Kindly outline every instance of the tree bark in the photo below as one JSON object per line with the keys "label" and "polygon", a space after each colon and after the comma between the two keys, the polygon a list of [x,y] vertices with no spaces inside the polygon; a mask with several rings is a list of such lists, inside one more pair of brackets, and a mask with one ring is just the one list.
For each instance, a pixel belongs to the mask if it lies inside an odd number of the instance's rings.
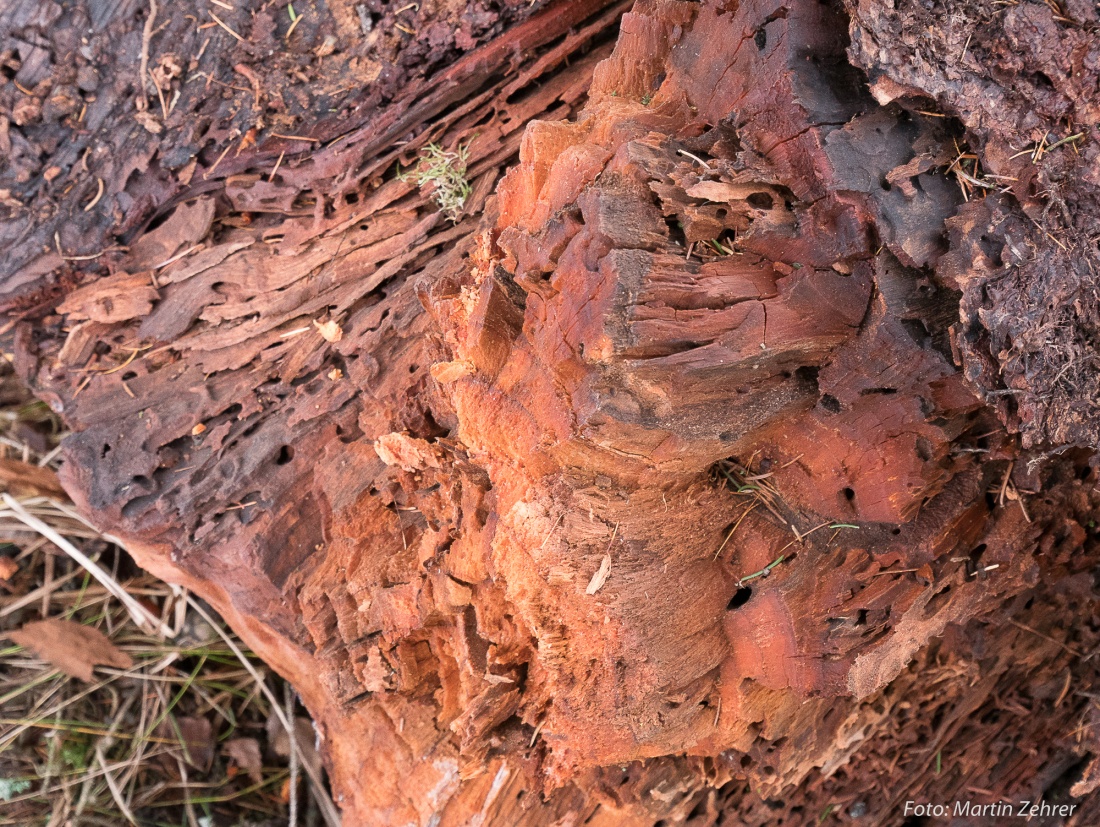
{"label": "tree bark", "polygon": [[[66,69],[54,34],[53,70],[13,103],[0,134],[12,145],[5,292],[19,374],[71,424],[62,481],[80,508],[161,577],[196,590],[299,691],[314,717],[347,824],[909,824],[906,802],[944,804],[957,824],[976,823],[960,806],[1031,800],[1075,807],[1056,823],[1088,825],[1100,817],[1097,713],[1097,485],[1100,162],[1100,18],[1088,3],[961,4],[946,19],[918,4],[639,0],[633,5],[560,1],[540,10],[458,3],[415,12],[414,35],[369,33],[400,19],[337,2],[296,26],[267,8],[197,31],[178,8],[166,20],[183,53],[219,37],[178,76],[154,21],[113,20],[134,47],[103,68],[114,85],[88,108],[103,113],[97,140],[56,102]],[[396,171],[430,142],[469,149],[470,197],[456,222]],[[5,37],[21,44],[63,18],[28,4]],[[263,46],[309,36],[309,48],[263,60]],[[324,93],[352,77],[366,86],[349,99]],[[213,108],[200,71],[226,94]],[[34,63],[20,45],[18,74]],[[101,151],[111,128],[119,151]]]}

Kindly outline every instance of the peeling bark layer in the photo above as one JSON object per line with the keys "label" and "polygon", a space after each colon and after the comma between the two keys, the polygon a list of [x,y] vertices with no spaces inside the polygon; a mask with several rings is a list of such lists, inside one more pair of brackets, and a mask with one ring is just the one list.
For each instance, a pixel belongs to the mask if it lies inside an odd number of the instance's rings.
{"label": "peeling bark layer", "polygon": [[[84,270],[24,269],[9,279],[19,371],[78,431],[67,443],[65,484],[83,509],[129,544],[145,566],[206,596],[302,693],[319,725],[338,798],[352,824],[802,824],[824,819],[902,824],[904,800],[1076,800],[1076,825],[1100,817],[1094,722],[1096,575],[1095,242],[1097,137],[1095,12],[1027,3],[992,13],[974,8],[966,48],[955,48],[962,23],[933,28],[916,5],[639,0],[627,14],[562,3],[512,28],[342,137],[262,177],[255,149],[159,206],[160,222]],[[470,146],[473,191],[465,220],[452,225],[388,169],[430,140]],[[1026,72],[1054,52],[1068,61],[1048,84]],[[1013,58],[996,45],[1009,34],[1035,52]]]}

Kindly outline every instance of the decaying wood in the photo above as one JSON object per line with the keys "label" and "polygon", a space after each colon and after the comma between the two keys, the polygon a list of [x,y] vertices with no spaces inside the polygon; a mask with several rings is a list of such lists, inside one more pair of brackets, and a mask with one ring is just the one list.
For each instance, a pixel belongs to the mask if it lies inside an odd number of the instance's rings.
{"label": "decaying wood", "polygon": [[[16,254],[5,284],[19,374],[72,425],[62,481],[84,512],[127,542],[145,567],[206,597],[299,691],[315,717],[337,798],[350,824],[705,824],[902,823],[904,801],[1073,801],[1075,825],[1100,818],[1096,690],[1097,443],[1096,294],[1100,45],[1088,3],[962,6],[946,24],[917,4],[639,0],[632,6],[553,2],[526,20],[509,11],[453,64],[386,74],[423,56],[413,44],[382,59],[359,110],[292,124],[304,143],[258,130],[233,153],[217,143],[183,174],[163,156],[179,144],[153,95],[123,145],[142,147],[137,177],[111,169],[53,202],[89,212],[50,248],[59,218],[19,213],[3,232]],[[472,195],[455,223],[395,172],[428,143],[469,148]],[[208,72],[237,106],[257,106],[284,67],[238,68],[227,51]],[[0,130],[13,147],[36,139],[27,102]],[[333,3],[334,45],[363,22]],[[177,80],[154,43],[149,63],[172,94]],[[361,70],[362,44],[333,55],[342,73]],[[275,35],[258,10],[241,50]],[[179,103],[202,100],[185,82]]]}

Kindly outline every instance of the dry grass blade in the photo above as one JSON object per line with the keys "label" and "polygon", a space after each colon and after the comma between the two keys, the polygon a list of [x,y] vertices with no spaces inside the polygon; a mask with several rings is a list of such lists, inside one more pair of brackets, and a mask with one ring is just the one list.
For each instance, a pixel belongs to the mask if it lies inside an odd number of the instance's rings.
{"label": "dry grass blade", "polygon": [[[272,712],[287,732],[289,738],[294,739],[293,722],[283,709],[278,699],[262,677],[239,648],[201,605],[188,595],[186,598],[189,604],[218,634],[256,680],[261,691],[271,704]],[[323,781],[315,768],[305,761],[304,765],[313,785],[313,792],[321,809],[321,813],[328,827],[338,827],[341,823],[340,815],[324,787]]]}
{"label": "dry grass blade", "polygon": [[[144,824],[152,825],[285,824],[292,805],[300,824],[339,823],[323,785],[323,771],[315,760],[312,782],[290,801],[286,755],[272,745],[266,724],[273,713],[294,719],[269,698],[283,695],[283,683],[255,665],[255,656],[218,638],[235,640],[219,621],[202,621],[183,592],[138,571],[117,540],[98,532],[66,501],[54,478],[64,428],[46,405],[31,400],[0,363],[0,392],[7,404],[0,411],[0,487],[0,564],[0,637],[22,628],[31,633],[45,622],[65,630],[60,643],[22,639],[51,655],[91,634],[107,641],[123,669],[104,667],[102,650],[73,647],[70,656],[96,666],[88,684],[60,673],[55,658],[45,660],[14,642],[0,647],[0,827]],[[296,724],[311,733],[300,712]],[[241,744],[252,745],[242,762]],[[310,748],[299,731],[298,746]]]}
{"label": "dry grass blade", "polygon": [[[63,824],[181,824],[241,823],[245,813],[285,819],[289,802],[278,791],[288,771],[262,766],[262,746],[245,774],[229,752],[216,746],[235,735],[262,739],[270,712],[260,682],[267,678],[252,665],[253,658],[236,644],[224,646],[192,611],[176,645],[142,634],[111,594],[87,577],[84,587],[50,595],[51,616],[70,605],[81,623],[100,626],[136,663],[130,670],[111,670],[95,684],[83,687],[12,646],[0,651],[0,793],[9,799],[0,811],[0,825]],[[131,579],[125,581],[130,592],[169,601],[173,592],[142,574],[136,587]],[[196,749],[212,750],[195,766]],[[193,643],[200,639],[213,639],[215,643]]]}
{"label": "dry grass blade", "polygon": [[[134,622],[142,629],[169,637],[173,635],[171,628],[164,624],[136,600],[101,567],[46,523],[30,514],[18,501],[4,492],[0,497],[11,511],[11,515],[27,526],[48,539],[67,554],[97,580],[125,606]],[[7,513],[0,511],[0,517],[9,516]]]}
{"label": "dry grass blade", "polygon": [[719,475],[725,479],[728,485],[734,493],[750,497],[757,502],[784,524],[791,524],[789,510],[785,505],[779,492],[770,481],[771,473],[753,473],[746,467],[732,460],[723,460],[715,466]]}
{"label": "dry grass blade", "polygon": [[113,799],[120,810],[130,823],[134,824],[138,823],[132,812],[127,804],[114,776],[108,767],[103,755],[102,749],[97,748],[96,755],[96,759],[103,771],[105,780],[112,795]]}

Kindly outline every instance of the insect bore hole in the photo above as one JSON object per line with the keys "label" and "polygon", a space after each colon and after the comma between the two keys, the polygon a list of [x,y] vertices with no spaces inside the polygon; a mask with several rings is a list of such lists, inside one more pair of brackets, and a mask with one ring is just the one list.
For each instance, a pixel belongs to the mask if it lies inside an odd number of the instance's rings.
{"label": "insect bore hole", "polygon": [[727,611],[733,611],[745,605],[752,596],[753,591],[751,586],[743,586],[738,589],[730,600],[727,605]]}

